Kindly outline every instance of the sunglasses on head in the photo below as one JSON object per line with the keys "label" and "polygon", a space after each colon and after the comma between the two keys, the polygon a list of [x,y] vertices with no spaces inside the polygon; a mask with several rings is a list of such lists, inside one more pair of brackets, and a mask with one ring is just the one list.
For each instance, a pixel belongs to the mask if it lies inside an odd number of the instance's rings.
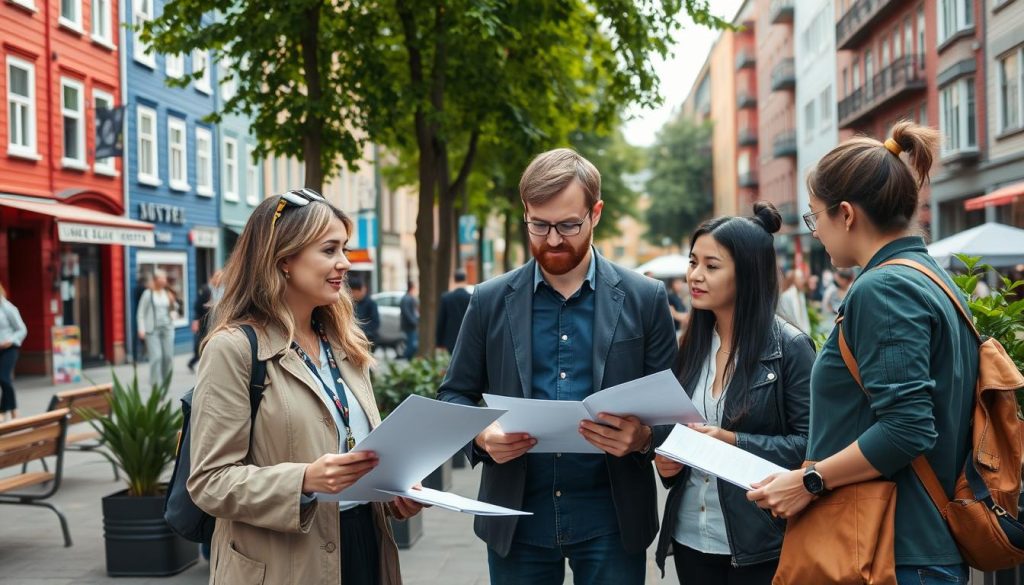
{"label": "sunglasses on head", "polygon": [[326,202],[325,198],[320,194],[314,190],[307,188],[303,188],[285,192],[280,195],[272,221],[271,227],[272,231],[276,222],[288,206],[303,207],[312,202]]}

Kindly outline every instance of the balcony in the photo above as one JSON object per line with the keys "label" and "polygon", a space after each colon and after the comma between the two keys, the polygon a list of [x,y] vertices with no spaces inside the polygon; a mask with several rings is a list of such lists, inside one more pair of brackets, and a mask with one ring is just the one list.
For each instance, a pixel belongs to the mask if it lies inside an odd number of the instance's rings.
{"label": "balcony", "polygon": [[756,65],[756,58],[754,53],[752,50],[744,49],[737,54],[736,61],[736,70],[740,70],[748,68],[754,68]]}
{"label": "balcony", "polygon": [[772,70],[771,77],[771,87],[772,91],[791,90],[795,88],[796,81],[795,66],[794,58],[790,57],[779,61]]}
{"label": "balcony", "polygon": [[793,0],[772,0],[769,13],[772,24],[792,23],[794,19],[794,11]]}
{"label": "balcony", "polygon": [[748,146],[758,146],[758,136],[756,128],[743,128],[739,131],[738,138],[738,142],[739,146],[747,147]]}
{"label": "balcony", "polygon": [[744,188],[758,188],[758,176],[756,171],[749,171],[739,175],[738,180],[739,187]]}
{"label": "balcony", "polygon": [[880,108],[892,101],[910,93],[924,91],[926,87],[925,73],[922,55],[907,55],[896,60],[889,66],[868,80],[865,85],[857,89],[838,104],[838,119],[841,128],[848,128],[863,121]]}
{"label": "balcony", "polygon": [[837,50],[853,50],[872,33],[873,25],[882,19],[904,3],[896,0],[857,0],[840,19],[836,26],[836,32]]}
{"label": "balcony", "polygon": [[796,157],[797,153],[797,139],[795,130],[787,130],[776,135],[773,142],[773,154],[775,158]]}
{"label": "balcony", "polygon": [[755,95],[745,90],[741,90],[737,95],[737,107],[740,109],[753,108],[757,108],[757,100]]}

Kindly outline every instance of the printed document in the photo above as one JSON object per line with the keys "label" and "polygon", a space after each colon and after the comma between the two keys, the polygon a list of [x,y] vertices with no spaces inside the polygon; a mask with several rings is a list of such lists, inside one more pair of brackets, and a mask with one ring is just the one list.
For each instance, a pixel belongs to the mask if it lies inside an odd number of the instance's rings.
{"label": "printed document", "polygon": [[656,448],[656,453],[720,478],[748,491],[752,489],[752,484],[763,480],[773,474],[788,471],[784,468],[744,450],[689,428],[683,425],[676,425],[668,437],[660,447]]}

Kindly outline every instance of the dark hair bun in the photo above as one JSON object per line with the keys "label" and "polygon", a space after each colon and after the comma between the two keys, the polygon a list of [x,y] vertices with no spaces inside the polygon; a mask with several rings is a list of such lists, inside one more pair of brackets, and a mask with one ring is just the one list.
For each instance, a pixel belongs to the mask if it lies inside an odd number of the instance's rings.
{"label": "dark hair bun", "polygon": [[780,214],[774,204],[768,201],[759,201],[754,203],[753,208],[754,214],[753,221],[762,227],[770,234],[774,234],[780,230],[782,223],[782,219]]}

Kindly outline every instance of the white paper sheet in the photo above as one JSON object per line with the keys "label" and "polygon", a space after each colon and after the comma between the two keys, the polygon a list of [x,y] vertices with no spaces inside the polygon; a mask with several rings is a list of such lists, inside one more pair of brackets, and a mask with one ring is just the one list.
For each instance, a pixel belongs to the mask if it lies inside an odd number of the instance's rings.
{"label": "white paper sheet", "polygon": [[763,480],[773,474],[788,471],[784,468],[744,450],[694,430],[682,425],[677,425],[660,447],[656,449],[656,453],[723,479],[748,491],[752,489],[752,484]]}
{"label": "white paper sheet", "polygon": [[667,370],[594,393],[581,402],[532,399],[485,394],[484,399],[489,407],[509,410],[498,421],[505,433],[524,432],[537,439],[539,443],[529,452],[536,453],[603,453],[600,449],[587,442],[578,431],[580,420],[598,421],[597,415],[603,412],[620,416],[635,415],[646,425],[659,425],[705,421],[672,373]]}
{"label": "white paper sheet", "polygon": [[411,394],[391,414],[362,441],[355,446],[354,452],[373,451],[378,455],[378,466],[361,478],[353,485],[337,494],[317,493],[318,499],[325,501],[389,501],[393,497],[379,490],[405,491],[422,480],[456,452],[470,442],[481,431],[501,416],[506,411],[442,402]]}
{"label": "white paper sheet", "polygon": [[533,513],[516,510],[482,502],[447,492],[439,491],[428,488],[410,489],[402,491],[379,490],[393,496],[401,496],[425,504],[463,513],[484,516],[498,516],[531,515]]}

